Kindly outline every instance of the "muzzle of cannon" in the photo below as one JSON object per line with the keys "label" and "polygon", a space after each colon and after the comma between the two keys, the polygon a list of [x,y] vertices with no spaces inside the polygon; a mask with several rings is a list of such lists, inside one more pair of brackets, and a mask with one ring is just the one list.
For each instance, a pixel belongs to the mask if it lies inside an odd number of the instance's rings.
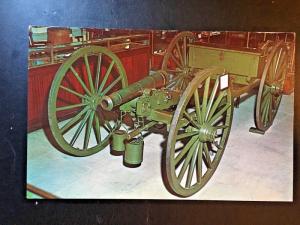
{"label": "muzzle of cannon", "polygon": [[103,109],[110,111],[116,106],[120,105],[142,95],[144,90],[147,89],[158,88],[165,87],[169,81],[170,79],[169,75],[164,71],[159,71],[154,74],[149,76],[148,76],[141,80],[130,85],[126,88],[122,89],[111,94],[103,97],[100,103]]}

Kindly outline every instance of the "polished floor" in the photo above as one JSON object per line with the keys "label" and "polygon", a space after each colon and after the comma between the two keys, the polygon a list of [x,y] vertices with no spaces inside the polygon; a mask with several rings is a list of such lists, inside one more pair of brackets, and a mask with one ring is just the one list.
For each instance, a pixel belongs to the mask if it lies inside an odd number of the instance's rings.
{"label": "polished floor", "polygon": [[[209,182],[197,194],[185,199],[206,200],[228,200],[251,201],[293,201],[293,95],[283,97],[279,111],[273,125],[265,135],[256,134],[248,132],[249,128],[254,125],[253,115],[255,95],[245,101],[234,111],[233,124],[226,149],[219,166]],[[61,198],[114,199],[181,199],[167,192],[162,179],[161,168],[163,150],[161,146],[165,140],[161,134],[151,134],[145,138],[144,160],[141,166],[136,168],[129,168],[124,166],[122,156],[111,156],[109,147],[94,155],[84,158],[68,156],[56,150],[49,142],[42,129],[28,134],[27,163],[27,182],[55,195]],[[26,197],[31,198],[32,194]]]}

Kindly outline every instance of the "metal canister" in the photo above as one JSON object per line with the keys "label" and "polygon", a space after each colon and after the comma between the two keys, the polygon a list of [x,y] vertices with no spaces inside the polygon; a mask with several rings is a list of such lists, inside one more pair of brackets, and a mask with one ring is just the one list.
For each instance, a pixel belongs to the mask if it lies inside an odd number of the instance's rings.
{"label": "metal canister", "polygon": [[123,130],[117,130],[113,132],[112,137],[112,150],[120,152],[123,152],[125,149],[125,145],[124,140],[125,140],[127,136],[127,132]]}
{"label": "metal canister", "polygon": [[128,141],[125,145],[125,152],[124,159],[125,163],[132,165],[140,165],[143,160],[143,151],[144,141],[140,138],[133,138],[132,140]]}

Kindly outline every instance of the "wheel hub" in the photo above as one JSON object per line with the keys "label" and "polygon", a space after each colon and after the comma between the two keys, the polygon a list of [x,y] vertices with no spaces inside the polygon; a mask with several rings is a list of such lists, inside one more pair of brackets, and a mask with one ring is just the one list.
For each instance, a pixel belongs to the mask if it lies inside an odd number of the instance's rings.
{"label": "wheel hub", "polygon": [[198,137],[201,142],[214,142],[215,139],[217,135],[217,128],[212,126],[208,124],[203,124],[199,127],[201,128],[197,128],[190,126],[186,128],[186,132],[198,132]]}
{"label": "wheel hub", "polygon": [[188,77],[189,76],[191,72],[191,68],[187,66],[184,67],[182,72],[185,77]]}
{"label": "wheel hub", "polygon": [[272,84],[270,87],[270,93],[273,95],[280,95],[281,91],[281,89],[278,84]]}
{"label": "wheel hub", "polygon": [[198,131],[199,131],[199,140],[202,142],[212,142],[214,141],[216,136],[217,136],[217,128],[214,127],[208,124],[203,124]]}
{"label": "wheel hub", "polygon": [[96,110],[98,106],[100,101],[100,97],[96,95],[90,96],[85,95],[85,98],[83,98],[83,103],[87,103],[88,107],[92,110],[96,111]]}

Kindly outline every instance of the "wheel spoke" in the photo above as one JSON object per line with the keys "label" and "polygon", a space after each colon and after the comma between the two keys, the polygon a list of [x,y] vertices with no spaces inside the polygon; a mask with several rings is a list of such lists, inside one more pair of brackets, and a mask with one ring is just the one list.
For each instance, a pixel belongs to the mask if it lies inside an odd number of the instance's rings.
{"label": "wheel spoke", "polygon": [[[284,74],[283,73],[287,67],[286,65],[283,65],[283,63],[281,63],[282,65],[279,66],[279,69],[277,73],[277,77],[276,78],[277,82],[281,82],[280,83],[284,80]],[[284,63],[284,60],[283,61]],[[280,78],[281,77],[283,78]]]}
{"label": "wheel spoke", "polygon": [[60,89],[61,88],[66,91],[77,96],[81,98],[85,98],[85,96],[73,90],[62,85],[60,85]]}
{"label": "wheel spoke", "polygon": [[195,131],[191,132],[187,132],[177,135],[176,140],[184,139],[185,138],[196,135],[197,133],[198,135],[198,131]]}
{"label": "wheel spoke", "polygon": [[276,70],[276,55],[274,55],[274,58],[273,56],[272,61],[270,67],[270,73],[268,79],[269,77],[270,81],[273,81],[275,76]]}
{"label": "wheel spoke", "polygon": [[68,110],[76,108],[83,106],[85,106],[88,104],[86,103],[81,103],[77,104],[65,106],[60,107],[56,108],[57,113],[59,111]]}
{"label": "wheel spoke", "polygon": [[[221,145],[216,142],[213,142],[214,146],[215,145],[218,150],[221,150],[223,148],[220,146]],[[216,153],[218,152],[215,150],[211,150]],[[221,138],[223,135],[224,134],[221,134]]]}
{"label": "wheel spoke", "polygon": [[91,131],[92,127],[92,124],[94,119],[95,111],[92,111],[89,116],[88,124],[87,127],[86,132],[84,138],[84,142],[83,149],[87,149],[88,147],[89,142],[90,138]]}
{"label": "wheel spoke", "polygon": [[263,122],[266,123],[268,122],[268,114],[270,99],[270,95],[269,97],[265,99],[263,106],[263,110],[262,114]]}
{"label": "wheel spoke", "polygon": [[207,143],[204,143],[204,151],[205,157],[207,164],[207,168],[212,168],[212,164],[208,149]]}
{"label": "wheel spoke", "polygon": [[75,116],[71,119],[62,127],[60,131],[61,131],[62,134],[65,134],[68,130],[79,122],[83,114],[87,112],[89,108],[87,107],[86,107]]}
{"label": "wheel spoke", "polygon": [[92,93],[96,93],[95,92],[94,86],[91,73],[88,59],[87,54],[84,54],[84,60],[85,64],[88,77],[89,85]]}
{"label": "wheel spoke", "polygon": [[96,74],[95,85],[95,90],[98,90],[99,81],[101,72],[102,58],[102,53],[99,53],[98,57],[97,68]]}
{"label": "wheel spoke", "polygon": [[276,101],[277,97],[275,95],[271,95],[271,108],[272,112],[276,109],[275,106]]}
{"label": "wheel spoke", "polygon": [[166,71],[169,73],[182,73],[182,70],[177,70],[167,69]]}
{"label": "wheel spoke", "polygon": [[198,149],[196,148],[199,146],[199,143],[197,143],[198,145],[197,145],[195,150],[194,150],[192,158],[190,162],[189,168],[187,176],[186,185],[184,185],[188,188],[192,187],[191,186],[191,184],[195,168],[196,164],[197,156]]}
{"label": "wheel spoke", "polygon": [[217,129],[225,129],[229,127],[228,125],[220,125],[215,127]]}
{"label": "wheel spoke", "polygon": [[120,76],[110,84],[101,94],[102,96],[106,95],[106,93],[110,91],[120,80],[121,82],[122,77]]}
{"label": "wheel spoke", "polygon": [[99,119],[97,114],[96,112],[94,117],[95,121],[94,128],[94,133],[96,137],[96,140],[98,144],[101,142],[101,137],[100,124]]}
{"label": "wheel spoke", "polygon": [[280,49],[280,51],[276,53],[272,59],[272,76],[269,78],[271,78],[271,82],[272,81],[276,80],[276,76],[278,67],[278,65],[280,58],[282,49]]}
{"label": "wheel spoke", "polygon": [[180,48],[178,42],[176,44],[176,49],[178,53],[179,57],[180,60],[182,65],[184,65],[184,60],[182,56]]}
{"label": "wheel spoke", "polygon": [[220,93],[213,105],[211,109],[207,118],[208,122],[214,114],[220,103],[224,96],[225,96],[226,92],[224,91]]}
{"label": "wheel spoke", "polygon": [[80,124],[71,140],[70,145],[73,146],[74,146],[75,143],[78,138],[84,127],[91,112],[89,110],[85,115],[83,119]]}
{"label": "wheel spoke", "polygon": [[178,61],[175,57],[172,52],[170,54],[171,58],[180,69],[183,69],[183,67]]}
{"label": "wheel spoke", "polygon": [[200,183],[201,183],[202,177],[202,169],[203,153],[203,144],[204,143],[200,142],[198,148],[197,166],[197,182]]}
{"label": "wheel spoke", "polygon": [[267,103],[265,107],[267,108],[265,108],[266,112],[265,110],[265,114],[264,118],[266,119],[264,121],[267,125],[269,121],[269,115],[270,101],[270,96],[267,101]]}
{"label": "wheel spoke", "polygon": [[262,100],[262,102],[261,107],[263,111],[266,107],[268,103],[270,96],[271,98],[271,94],[269,91],[269,95],[266,95]]}
{"label": "wheel spoke", "polygon": [[185,36],[183,39],[183,52],[184,66],[187,66],[187,39]]}
{"label": "wheel spoke", "polygon": [[[276,59],[276,65],[274,73],[275,76],[276,75],[279,63],[281,57],[282,49],[283,48],[281,48]],[[276,78],[274,75],[273,79],[277,79]]]}
{"label": "wheel spoke", "polygon": [[202,118],[204,119],[207,112],[207,105],[208,97],[209,87],[210,81],[210,77],[208,77],[205,82],[204,91],[204,93],[202,103]]}
{"label": "wheel spoke", "polygon": [[281,56],[281,59],[278,67],[281,67],[285,61],[288,57],[288,55],[286,51],[285,50]]}
{"label": "wheel spoke", "polygon": [[269,101],[268,116],[268,121],[271,122],[272,122],[273,112],[273,107],[272,109],[273,101],[273,96],[272,94]]}
{"label": "wheel spoke", "polygon": [[200,126],[195,122],[197,121],[194,121],[192,117],[185,111],[184,112],[184,116],[188,119],[191,124],[200,129]]}
{"label": "wheel spoke", "polygon": [[263,99],[268,95],[266,94],[270,94],[270,89],[266,84],[263,91],[262,99]]}
{"label": "wheel spoke", "polygon": [[263,109],[265,107],[271,95],[270,91],[269,93],[268,91],[267,93],[264,97],[263,99],[262,97],[262,103],[261,104]]}
{"label": "wheel spoke", "polygon": [[277,111],[278,108],[280,103],[281,97],[280,96],[276,98],[275,105],[275,110]]}
{"label": "wheel spoke", "polygon": [[181,151],[176,157],[174,161],[175,162],[175,166],[180,162],[183,157],[188,151],[195,142],[197,139],[197,138],[195,135],[194,138],[193,136]]}
{"label": "wheel spoke", "polygon": [[269,70],[267,71],[266,82],[267,80],[270,84],[272,82],[273,72],[274,67],[273,69],[274,61],[273,59],[270,63],[269,68]]}
{"label": "wheel spoke", "polygon": [[214,99],[216,95],[218,86],[219,84],[219,77],[217,77],[215,83],[211,94],[209,100],[207,108],[207,113],[206,111],[205,120],[203,121],[207,121],[208,116],[211,110],[211,109],[213,102]]}
{"label": "wheel spoke", "polygon": [[178,80],[182,79],[182,76],[178,75],[172,80],[172,81],[168,83],[167,88],[170,88],[176,85],[178,81]]}
{"label": "wheel spoke", "polygon": [[197,87],[194,93],[195,106],[196,112],[198,123],[202,124],[203,122],[202,116],[201,114],[200,103],[198,90]]}
{"label": "wheel spoke", "polygon": [[103,81],[102,81],[98,90],[98,95],[100,94],[104,87],[107,81],[108,77],[111,72],[112,69],[114,65],[114,61],[112,61],[109,66],[109,67],[106,72],[104,76]]}
{"label": "wheel spoke", "polygon": [[79,75],[73,67],[74,66],[70,66],[70,68],[72,72],[83,88],[87,94],[91,96],[92,95],[90,91],[88,89],[85,84],[82,80]]}
{"label": "wheel spoke", "polygon": [[265,119],[266,121],[265,116],[266,118],[267,105],[267,101],[262,105],[261,112],[261,118],[263,123],[265,124]]}
{"label": "wheel spoke", "polygon": [[188,154],[185,160],[183,165],[180,170],[178,177],[179,182],[181,182],[184,175],[191,159],[193,155],[195,150],[196,150],[197,142],[195,142],[188,153]]}
{"label": "wheel spoke", "polygon": [[180,85],[179,90],[183,90],[184,84],[184,78],[183,76],[181,80],[180,78]]}
{"label": "wheel spoke", "polygon": [[217,119],[229,108],[231,107],[229,106],[231,106],[228,102],[224,107],[215,114],[209,121],[210,125],[211,124]]}
{"label": "wheel spoke", "polygon": [[[281,56],[278,63],[277,70],[277,74],[279,74],[280,75],[284,67],[285,67],[284,64],[286,60],[286,52],[284,52]],[[279,71],[278,69],[279,67]]]}
{"label": "wheel spoke", "polygon": [[113,130],[113,129],[108,121],[103,120],[103,125],[102,126],[108,133],[109,135]]}

